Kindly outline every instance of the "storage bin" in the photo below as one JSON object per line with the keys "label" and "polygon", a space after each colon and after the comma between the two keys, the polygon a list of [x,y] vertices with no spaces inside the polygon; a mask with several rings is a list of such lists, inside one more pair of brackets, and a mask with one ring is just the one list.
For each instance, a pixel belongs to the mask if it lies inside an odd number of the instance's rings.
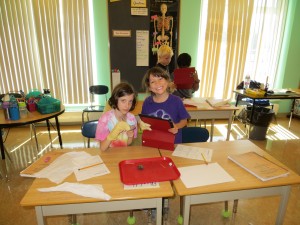
{"label": "storage bin", "polygon": [[59,112],[61,108],[61,104],[60,100],[52,98],[53,97],[45,97],[47,98],[42,98],[37,104],[37,110],[42,114],[47,114],[57,112]]}

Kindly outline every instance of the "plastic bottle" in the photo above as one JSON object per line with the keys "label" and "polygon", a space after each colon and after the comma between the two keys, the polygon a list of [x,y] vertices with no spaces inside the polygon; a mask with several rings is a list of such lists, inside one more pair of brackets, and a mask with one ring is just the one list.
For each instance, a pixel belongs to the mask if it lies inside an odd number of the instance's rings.
{"label": "plastic bottle", "polygon": [[13,95],[12,97],[11,95],[10,100],[9,115],[11,120],[19,120],[20,118],[20,114],[18,106],[18,103],[15,97]]}
{"label": "plastic bottle", "polygon": [[44,96],[45,97],[51,97],[51,94],[50,89],[43,89],[44,93],[43,92]]}
{"label": "plastic bottle", "polygon": [[250,86],[250,82],[251,80],[250,75],[246,75],[245,77],[244,84],[244,88],[245,90],[249,88]]}
{"label": "plastic bottle", "polygon": [[26,106],[26,103],[24,102],[20,102],[18,103],[20,115],[21,118],[26,118],[28,113]]}
{"label": "plastic bottle", "polygon": [[4,112],[4,116],[6,120],[10,120],[9,110],[10,104],[10,103],[6,101],[2,103],[2,107]]}

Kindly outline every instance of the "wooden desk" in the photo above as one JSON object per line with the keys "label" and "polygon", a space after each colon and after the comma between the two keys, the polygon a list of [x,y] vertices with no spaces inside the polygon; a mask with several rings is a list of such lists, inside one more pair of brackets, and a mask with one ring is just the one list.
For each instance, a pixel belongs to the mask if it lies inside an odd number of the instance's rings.
{"label": "wooden desk", "polygon": [[213,141],[214,125],[215,118],[216,119],[224,119],[228,120],[227,134],[226,139],[228,141],[230,137],[231,127],[233,115],[234,113],[238,108],[233,106],[223,107],[212,107],[207,103],[204,100],[204,98],[192,98],[192,100],[196,102],[200,102],[201,106],[200,108],[194,107],[186,107],[186,108],[192,119],[207,120],[205,119],[211,120],[211,124],[210,139],[211,143]]}
{"label": "wooden desk", "polygon": [[[38,225],[44,225],[45,221],[44,217],[48,216],[74,214],[117,211],[150,208],[157,208],[157,213],[156,224],[162,224],[162,197],[170,197],[174,195],[170,182],[161,182],[159,188],[150,189],[128,190],[124,190],[123,185],[120,179],[119,168],[119,162],[128,159],[132,159],[154,157],[159,157],[160,155],[158,149],[139,146],[129,146],[131,147],[112,148],[104,152],[100,152],[99,149],[75,149],[79,151],[85,151],[93,155],[99,154],[110,171],[112,173],[102,176],[93,178],[80,182],[86,184],[103,184],[104,192],[110,195],[112,199],[108,201],[84,197],[66,192],[50,192],[46,193],[38,192],[36,188],[56,186],[56,184],[46,179],[35,179],[32,185],[21,201],[21,206],[33,206],[35,207]],[[73,174],[66,178],[64,182],[77,182]],[[56,150],[59,151],[71,151],[70,150]],[[46,155],[42,157],[48,157]]]}
{"label": "wooden desk", "polygon": [[[46,121],[49,134],[50,136],[50,127],[49,120],[53,118],[55,118],[57,131],[58,133],[59,141],[61,149],[62,147],[62,140],[60,130],[60,126],[58,118],[59,115],[63,114],[65,110],[64,106],[61,106],[61,110],[58,112],[47,114],[42,114],[37,111],[32,112],[28,112],[28,116],[25,118],[21,118],[18,120],[5,120],[4,115],[4,111],[0,109],[0,131],[4,128],[10,128],[20,126],[37,123],[37,122]],[[2,159],[5,159],[5,149],[3,141],[2,135],[0,135],[0,141],[1,153]],[[37,143],[36,132],[35,134],[36,143]],[[38,143],[37,146],[37,150],[39,151],[38,147]]]}
{"label": "wooden desk", "polygon": [[[291,185],[300,183],[300,176],[289,169],[290,174],[286,177],[279,178],[264,182],[260,180],[228,159],[227,156],[233,154],[240,154],[250,151],[254,151],[260,153],[270,160],[288,169],[288,168],[248,140],[243,140],[239,141],[219,142],[194,143],[188,145],[213,149],[213,153],[212,162],[216,162],[236,180],[231,182],[192,188],[186,188],[181,179],[173,181],[173,185],[177,194],[180,196],[183,202],[181,212],[185,225],[189,224],[190,209],[191,205],[239,199],[248,198],[254,198],[258,197],[279,195],[281,198],[276,223],[278,225],[283,223],[285,213],[288,201]],[[163,156],[171,157],[177,167],[179,167],[203,164],[202,161],[181,158],[172,156],[172,152],[164,150],[160,150]]]}
{"label": "wooden desk", "polygon": [[[238,108],[233,106],[227,107],[211,107],[208,103],[204,102],[200,108],[194,107],[186,107],[186,109],[190,115],[192,120],[193,119],[198,119],[203,120],[207,119],[212,121],[211,122],[210,141],[213,141],[214,125],[215,118],[216,119],[224,119],[228,120],[228,124],[226,140],[229,140],[230,136],[232,120],[234,112],[234,111],[238,109]],[[137,116],[141,113],[142,109],[143,101],[138,101],[136,106],[135,108],[131,113]],[[195,102],[199,102],[199,101],[203,102],[203,98],[192,98]],[[104,111],[106,111],[110,109],[109,105],[107,104]]]}
{"label": "wooden desk", "polygon": [[292,104],[290,112],[289,129],[290,127],[291,121],[293,114],[295,101],[296,99],[300,99],[300,89],[287,89],[292,92],[288,93],[284,93],[283,95],[277,94],[269,94],[265,96],[261,97],[254,96],[245,92],[245,90],[235,90],[234,93],[236,93],[236,102],[235,106],[237,106],[239,102],[242,98],[249,98],[253,100],[251,114],[249,121],[249,123],[252,123],[254,111],[254,109],[257,104],[257,100],[262,99],[275,100],[279,99],[280,100],[292,100]]}

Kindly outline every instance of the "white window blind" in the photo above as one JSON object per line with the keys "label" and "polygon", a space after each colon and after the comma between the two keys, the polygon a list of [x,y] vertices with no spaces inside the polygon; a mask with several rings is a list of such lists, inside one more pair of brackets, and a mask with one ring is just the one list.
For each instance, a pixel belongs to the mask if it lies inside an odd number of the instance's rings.
{"label": "white window blind", "polygon": [[1,76],[0,89],[0,93],[6,93],[10,91],[17,91],[22,90],[26,93],[35,88],[41,91],[45,88],[49,88],[53,96],[59,99],[65,104],[84,104],[89,102],[89,86],[93,84],[93,74],[90,29],[89,0],[20,0],[16,1],[4,0],[0,2],[0,72]]}
{"label": "white window blind", "polygon": [[267,77],[270,86],[272,89],[277,72],[278,61],[279,59],[288,5],[288,0],[221,0],[203,0],[201,8],[201,19],[199,39],[198,60],[197,64],[199,76],[201,80],[200,86],[198,94],[202,96],[224,98],[229,98],[233,97],[233,91],[242,80],[248,73],[252,79],[265,84]]}

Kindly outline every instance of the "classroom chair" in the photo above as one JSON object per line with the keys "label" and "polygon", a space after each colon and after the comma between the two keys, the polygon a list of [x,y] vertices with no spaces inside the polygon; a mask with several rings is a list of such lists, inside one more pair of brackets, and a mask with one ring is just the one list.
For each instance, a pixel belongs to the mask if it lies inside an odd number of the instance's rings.
{"label": "classroom chair", "polygon": [[90,138],[95,138],[96,129],[98,124],[98,120],[91,120],[93,121],[88,121],[84,123],[83,124],[81,128],[81,132],[84,137],[88,138],[88,148],[90,148]]}
{"label": "classroom chair", "polygon": [[207,129],[206,128],[198,127],[185,127],[183,128],[182,129],[182,143],[189,143],[202,142],[206,142],[209,138],[209,133]]}
{"label": "classroom chair", "polygon": [[89,113],[96,112],[103,112],[105,106],[99,105],[93,105],[93,104],[95,100],[95,95],[101,96],[101,95],[105,97],[105,102],[107,102],[107,94],[109,90],[108,86],[104,85],[91,85],[89,88],[89,90],[91,98],[90,106],[89,106],[83,110],[82,115],[82,123],[84,123],[84,115],[86,112],[88,121],[89,119]]}

